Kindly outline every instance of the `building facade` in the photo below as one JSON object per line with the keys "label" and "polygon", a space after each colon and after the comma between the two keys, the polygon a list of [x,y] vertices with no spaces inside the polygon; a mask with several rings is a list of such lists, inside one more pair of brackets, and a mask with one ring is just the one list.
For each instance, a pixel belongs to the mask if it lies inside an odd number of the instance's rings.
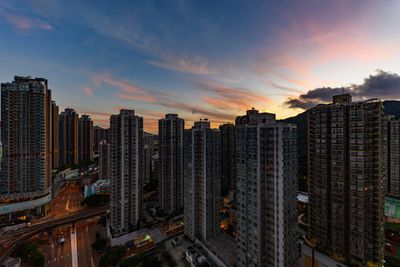
{"label": "building facade", "polygon": [[[46,198],[50,195],[51,189],[51,137],[52,132],[51,113],[51,92],[48,88],[48,80],[41,78],[36,78],[15,76],[13,83],[1,83],[1,119],[2,123],[1,132],[1,136],[3,155],[1,163],[0,188],[1,192],[0,196],[1,200],[14,201],[29,201],[40,198]],[[44,214],[47,208],[43,206],[30,210],[31,215],[37,215]]]}
{"label": "building facade", "polygon": [[52,169],[57,169],[59,166],[59,144],[58,127],[59,111],[59,107],[57,106],[55,101],[51,101],[51,122],[52,126],[51,143],[51,152],[52,158],[51,156]]}
{"label": "building facade", "polygon": [[164,119],[159,119],[159,167],[158,171],[159,191],[159,203],[162,209],[169,214],[175,212],[182,211],[183,207],[183,147],[184,119],[179,118],[177,114],[167,114]]}
{"label": "building facade", "polygon": [[111,175],[111,159],[110,144],[108,143],[104,140],[102,140],[99,144],[99,179],[110,179]]}
{"label": "building facade", "polygon": [[110,143],[109,132],[109,128],[103,128],[98,126],[94,126],[93,128],[94,134],[94,153],[97,154],[99,153],[99,143],[104,140],[108,143]]}
{"label": "building facade", "polygon": [[222,181],[221,192],[223,196],[227,196],[230,191],[235,191],[235,128],[233,124],[227,123],[229,124],[224,124],[219,127],[221,134],[221,163]]}
{"label": "building facade", "polygon": [[89,115],[83,115],[79,118],[78,123],[78,161],[93,161],[94,154],[93,151],[94,135],[93,126],[93,122],[90,117]]}
{"label": "building facade", "polygon": [[73,109],[67,108],[59,114],[59,166],[64,166],[68,165],[77,164],[79,159],[78,154],[78,114]]}
{"label": "building facade", "polygon": [[237,229],[238,233],[237,242],[237,266],[277,266],[281,267],[288,266],[297,266],[298,255],[297,240],[297,139],[296,126],[282,123],[275,122],[275,115],[268,113],[260,113],[252,108],[245,116],[236,117],[235,146],[236,150],[237,212]]}
{"label": "building facade", "polygon": [[112,234],[116,236],[129,232],[135,229],[139,226],[142,215],[142,194],[143,162],[143,118],[135,115],[134,110],[128,110],[122,109],[118,115],[112,115],[110,119],[111,169],[111,194],[110,223]]}
{"label": "building facade", "polygon": [[400,119],[396,118],[393,116],[386,116],[386,131],[387,137],[386,156],[387,156],[386,160],[387,164],[386,173],[387,177],[386,184],[386,192],[391,195],[400,198]]}
{"label": "building facade", "polygon": [[219,209],[221,205],[221,186],[220,143],[220,133],[218,129],[211,129],[209,120],[202,120],[195,123],[191,130],[185,130],[184,151],[184,175],[185,179],[184,184],[185,188],[184,193],[184,213],[185,233],[190,239],[205,242],[216,235],[220,232],[219,221]]}
{"label": "building facade", "polygon": [[383,159],[385,155],[384,136],[384,116],[382,102],[378,100],[371,100],[360,102],[353,102],[350,95],[333,96],[333,103],[325,105],[319,105],[308,111],[308,164],[309,186],[309,237],[319,249],[334,257],[341,262],[350,262],[363,266],[370,264],[381,266],[383,258],[383,213],[385,166]]}
{"label": "building facade", "polygon": [[144,176],[143,183],[145,184],[149,183],[155,178],[155,174],[154,161],[153,157],[156,152],[158,144],[158,136],[148,133],[144,133]]}

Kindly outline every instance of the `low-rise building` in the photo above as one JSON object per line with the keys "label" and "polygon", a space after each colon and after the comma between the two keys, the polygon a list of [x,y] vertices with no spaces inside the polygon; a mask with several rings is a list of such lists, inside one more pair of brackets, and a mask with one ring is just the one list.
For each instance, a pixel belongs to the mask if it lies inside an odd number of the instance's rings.
{"label": "low-rise building", "polygon": [[110,186],[110,182],[109,180],[105,180],[101,179],[103,180],[98,180],[95,182],[89,185],[85,185],[85,189],[84,194],[85,198],[91,195],[96,194],[110,194],[110,190],[111,190]]}
{"label": "low-rise building", "polygon": [[[312,248],[303,242],[301,245],[300,243],[301,249],[301,254],[299,258],[299,267],[346,267],[348,266],[344,264]],[[314,260],[314,266],[312,263]]]}

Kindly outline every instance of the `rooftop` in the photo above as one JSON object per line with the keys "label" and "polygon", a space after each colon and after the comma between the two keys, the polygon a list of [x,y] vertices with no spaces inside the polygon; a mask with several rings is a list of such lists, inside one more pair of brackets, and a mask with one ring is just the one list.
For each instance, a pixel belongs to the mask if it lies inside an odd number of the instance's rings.
{"label": "rooftop", "polygon": [[228,266],[235,266],[236,260],[236,245],[235,240],[231,237],[224,233],[220,233],[219,235],[209,240],[206,245],[208,249],[209,249],[221,260]]}

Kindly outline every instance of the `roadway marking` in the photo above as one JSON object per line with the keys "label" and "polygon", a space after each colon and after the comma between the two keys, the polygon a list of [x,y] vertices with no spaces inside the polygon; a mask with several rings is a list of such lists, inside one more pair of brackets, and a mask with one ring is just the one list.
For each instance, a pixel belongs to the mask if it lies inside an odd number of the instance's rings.
{"label": "roadway marking", "polygon": [[69,209],[69,204],[71,195],[69,195],[66,206],[66,209],[64,210],[68,211]]}
{"label": "roadway marking", "polygon": [[75,226],[73,227],[71,227],[71,253],[72,267],[78,267],[78,263],[77,246],[77,234],[76,232],[77,230]]}

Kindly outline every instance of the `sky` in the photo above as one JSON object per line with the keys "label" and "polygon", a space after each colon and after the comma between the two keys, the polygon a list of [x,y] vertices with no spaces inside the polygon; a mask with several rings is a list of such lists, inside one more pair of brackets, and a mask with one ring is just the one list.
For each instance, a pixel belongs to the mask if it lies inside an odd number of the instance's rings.
{"label": "sky", "polygon": [[318,103],[328,101],[333,94],[347,91],[360,98],[400,99],[400,15],[400,1],[337,0],[333,1],[312,0],[298,1],[263,1],[149,0],[143,1],[67,0],[0,0],[0,82],[9,82],[16,75],[48,78],[55,102],[62,108],[71,107],[81,114],[90,114],[96,125],[108,127],[110,114],[118,114],[120,108],[134,109],[137,114],[144,117],[145,131],[156,133],[158,120],[168,113],[177,113],[186,120],[186,128],[199,118],[208,118],[214,127],[232,120],[254,106],[261,111],[276,113],[279,119],[293,116]]}

